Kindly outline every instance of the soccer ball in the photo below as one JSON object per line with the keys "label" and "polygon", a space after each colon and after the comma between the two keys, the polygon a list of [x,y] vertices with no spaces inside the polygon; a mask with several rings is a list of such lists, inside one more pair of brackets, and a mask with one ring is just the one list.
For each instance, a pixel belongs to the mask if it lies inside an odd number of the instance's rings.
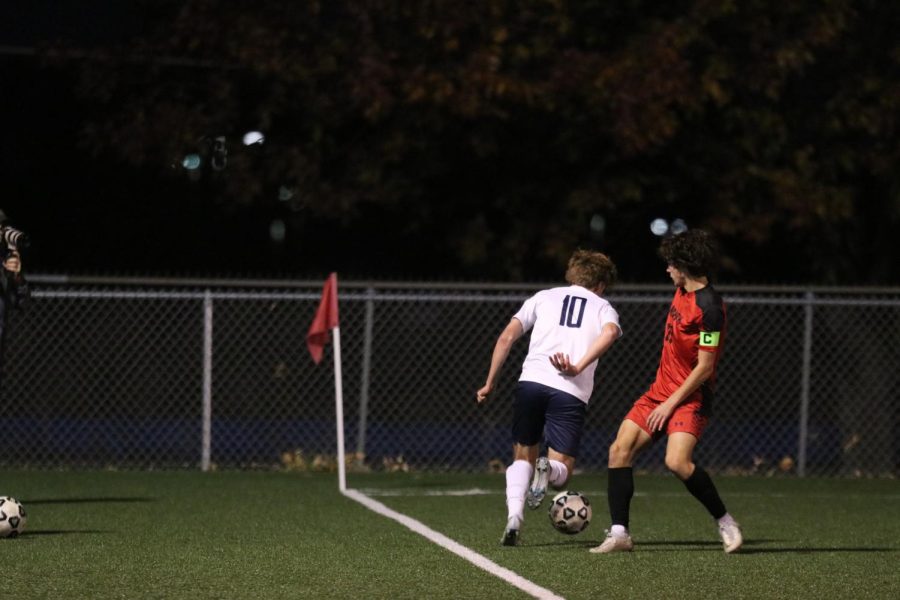
{"label": "soccer ball", "polygon": [[4,496],[0,496],[0,538],[15,537],[21,533],[25,529],[27,518],[25,509],[19,501],[12,497]]}
{"label": "soccer ball", "polygon": [[549,517],[552,524],[559,532],[571,535],[579,533],[588,527],[592,516],[592,510],[590,502],[587,497],[576,491],[563,491],[555,496],[549,508]]}

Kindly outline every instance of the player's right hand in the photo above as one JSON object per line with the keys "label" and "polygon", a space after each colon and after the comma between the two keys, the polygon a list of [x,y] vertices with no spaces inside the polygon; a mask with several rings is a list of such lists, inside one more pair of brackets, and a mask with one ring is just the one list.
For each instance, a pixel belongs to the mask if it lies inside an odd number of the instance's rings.
{"label": "player's right hand", "polygon": [[575,365],[571,363],[569,356],[566,353],[558,352],[548,358],[551,363],[561,374],[569,376],[577,376],[579,373]]}

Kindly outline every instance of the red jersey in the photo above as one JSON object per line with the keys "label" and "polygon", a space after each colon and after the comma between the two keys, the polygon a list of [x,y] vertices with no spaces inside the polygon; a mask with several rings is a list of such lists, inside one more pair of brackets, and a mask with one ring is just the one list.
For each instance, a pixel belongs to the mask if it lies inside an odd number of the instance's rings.
{"label": "red jersey", "polygon": [[[723,347],[726,324],[726,310],[721,295],[709,285],[695,292],[687,292],[683,287],[676,290],[666,321],[663,347],[659,367],[655,379],[646,395],[653,400],[662,402],[671,396],[684,382],[698,362],[698,351],[715,352],[717,362]],[[701,402],[701,414],[707,415],[711,412],[716,375],[715,368],[713,374],[691,395],[683,402]]]}

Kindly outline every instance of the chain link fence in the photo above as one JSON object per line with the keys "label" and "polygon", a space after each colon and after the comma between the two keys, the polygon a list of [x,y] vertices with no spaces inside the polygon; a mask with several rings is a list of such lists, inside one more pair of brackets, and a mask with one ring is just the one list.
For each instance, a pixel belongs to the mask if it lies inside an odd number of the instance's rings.
{"label": "chain link fence", "polygon": [[[331,344],[317,367],[307,353],[305,337],[320,297],[322,282],[146,281],[35,277],[32,303],[13,319],[3,372],[0,465],[39,468],[249,468],[332,469],[335,465],[335,394]],[[813,475],[896,476],[900,470],[900,292],[893,290],[722,288],[729,311],[728,337],[720,366],[715,415],[697,452],[697,461],[719,472]],[[484,381],[496,336],[535,287],[340,282],[340,297],[345,437],[351,470],[502,470],[510,458],[511,396],[528,339],[519,340],[506,364],[498,390],[488,406],[475,406],[475,391]],[[622,285],[609,294],[626,333],[600,362],[578,466],[586,470],[602,470],[620,420],[655,375],[671,287]],[[662,444],[641,456],[638,468],[662,470]]]}

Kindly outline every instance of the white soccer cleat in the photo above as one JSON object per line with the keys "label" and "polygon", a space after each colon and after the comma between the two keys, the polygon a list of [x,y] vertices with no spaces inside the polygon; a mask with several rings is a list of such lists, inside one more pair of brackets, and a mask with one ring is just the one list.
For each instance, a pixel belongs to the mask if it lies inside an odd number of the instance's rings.
{"label": "white soccer cleat", "polygon": [[508,521],[501,540],[501,545],[506,546],[517,546],[519,541],[520,535],[519,531],[521,526],[521,520],[516,517],[510,517]]}
{"label": "white soccer cleat", "polygon": [[547,457],[542,456],[537,459],[533,479],[531,485],[526,495],[526,501],[530,509],[537,509],[541,504],[546,494],[550,469],[549,461]]}
{"label": "white soccer cleat", "polygon": [[614,534],[610,531],[607,531],[607,535],[603,543],[589,550],[592,553],[601,553],[628,552],[632,551],[634,546],[633,540],[629,534],[619,536]]}
{"label": "white soccer cleat", "polygon": [[732,519],[727,523],[719,524],[719,534],[723,543],[724,553],[729,554],[735,552],[742,546],[743,541],[742,532],[738,523]]}

